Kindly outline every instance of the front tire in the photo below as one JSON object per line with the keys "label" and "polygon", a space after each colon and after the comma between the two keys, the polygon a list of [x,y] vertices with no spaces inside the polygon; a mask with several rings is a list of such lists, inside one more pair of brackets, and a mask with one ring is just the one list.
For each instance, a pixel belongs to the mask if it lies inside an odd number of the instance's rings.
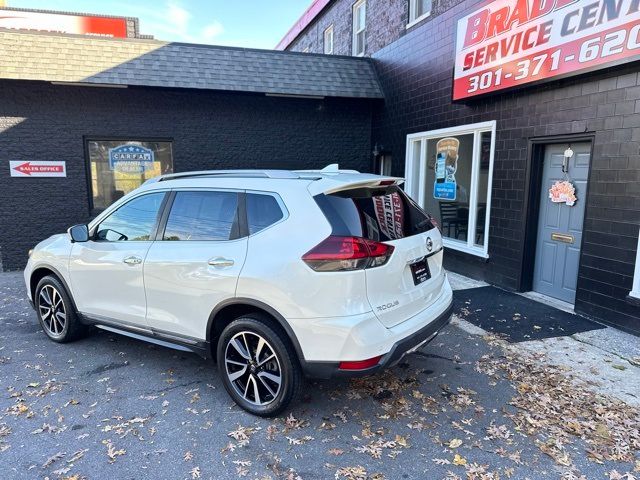
{"label": "front tire", "polygon": [[255,415],[265,417],[276,416],[299,398],[304,380],[298,360],[288,338],[279,332],[268,318],[256,314],[241,317],[230,323],[221,333],[217,346],[217,362],[219,372],[226,390],[236,403],[245,410]]}
{"label": "front tire", "polygon": [[42,278],[35,289],[34,301],[39,322],[45,334],[52,340],[59,343],[64,343],[72,341],[82,336],[86,332],[86,327],[81,324],[74,309],[71,299],[64,286],[57,277],[50,275]]}

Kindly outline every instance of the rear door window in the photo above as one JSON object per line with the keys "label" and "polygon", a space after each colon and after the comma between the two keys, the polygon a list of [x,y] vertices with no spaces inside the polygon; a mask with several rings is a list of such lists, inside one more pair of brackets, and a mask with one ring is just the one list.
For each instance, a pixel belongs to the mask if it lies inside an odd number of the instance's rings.
{"label": "rear door window", "polygon": [[254,234],[280,221],[284,216],[283,212],[277,200],[274,196],[268,194],[246,193],[246,199],[247,219],[249,234]]}
{"label": "rear door window", "polygon": [[362,237],[376,241],[391,241],[423,233],[434,228],[430,216],[419,207],[415,202],[396,186],[385,189],[358,189],[348,190],[328,195],[324,194],[318,195],[314,198],[333,227],[333,235]]}
{"label": "rear door window", "polygon": [[212,191],[177,191],[166,224],[163,240],[178,241],[221,241],[233,239],[238,237],[238,194],[234,192]]}

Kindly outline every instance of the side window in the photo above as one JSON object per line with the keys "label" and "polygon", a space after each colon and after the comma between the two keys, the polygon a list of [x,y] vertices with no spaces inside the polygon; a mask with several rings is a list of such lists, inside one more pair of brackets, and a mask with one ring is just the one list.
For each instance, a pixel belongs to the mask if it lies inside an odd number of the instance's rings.
{"label": "side window", "polygon": [[258,232],[277,222],[282,219],[284,215],[278,201],[273,196],[265,194],[260,194],[248,193],[246,196],[247,220],[250,235]]}
{"label": "side window", "polygon": [[234,192],[202,191],[178,191],[176,195],[166,225],[163,240],[180,241],[222,241],[237,238],[239,225],[237,218],[238,194]]}
{"label": "side window", "polygon": [[98,227],[96,233],[96,240],[103,241],[146,241],[150,240],[156,223],[161,204],[165,194],[164,192],[158,192],[145,195],[134,199],[119,208],[104,220]]}

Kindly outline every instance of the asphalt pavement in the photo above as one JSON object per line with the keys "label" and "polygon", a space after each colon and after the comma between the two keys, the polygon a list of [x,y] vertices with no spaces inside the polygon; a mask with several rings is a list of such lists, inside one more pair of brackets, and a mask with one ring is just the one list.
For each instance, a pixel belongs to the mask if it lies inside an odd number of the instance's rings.
{"label": "asphalt pavement", "polygon": [[318,479],[349,478],[355,479],[566,478],[608,479],[611,471],[633,472],[633,462],[592,461],[586,453],[587,445],[577,436],[563,446],[572,460],[565,465],[539,447],[550,439],[521,430],[512,419],[520,406],[510,405],[519,390],[503,375],[489,375],[479,364],[504,355],[500,344],[449,325],[433,342],[385,373],[364,380],[309,382],[302,402],[277,419],[259,419],[240,410],[229,398],[218,377],[215,364],[188,353],[180,352],[100,331],[74,343],[62,345],[51,342],[42,333],[27,299],[20,272],[0,273],[0,467],[2,479],[70,478],[113,479],[223,479],[227,478]]}

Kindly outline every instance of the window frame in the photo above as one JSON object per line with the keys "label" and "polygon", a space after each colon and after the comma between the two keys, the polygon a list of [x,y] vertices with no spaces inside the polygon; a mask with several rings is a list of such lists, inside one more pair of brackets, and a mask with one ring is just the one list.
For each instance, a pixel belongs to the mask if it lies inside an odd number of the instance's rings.
{"label": "window frame", "polygon": [[[426,180],[427,166],[426,157],[427,141],[444,137],[473,134],[473,151],[469,205],[470,204],[467,231],[474,234],[467,234],[466,242],[443,236],[443,245],[448,248],[483,258],[488,259],[489,235],[491,212],[492,189],[496,136],[496,120],[485,122],[458,126],[454,127],[415,133],[407,135],[405,173],[405,190],[423,209],[425,196],[427,189]],[[480,247],[475,244],[475,235],[477,223],[478,187],[481,160],[480,155],[481,133],[491,132],[491,141],[487,187],[484,246]],[[416,142],[420,142],[420,156],[418,160],[418,178],[414,178],[413,174],[416,163],[412,153]]]}
{"label": "window frame", "polygon": [[[323,50],[324,54],[333,54],[334,52],[334,28],[333,24],[331,24],[324,30],[323,35]],[[331,47],[329,52],[327,49],[327,39],[328,35],[330,35],[331,43],[330,41],[330,45]]]}
{"label": "window frame", "polygon": [[406,26],[407,29],[411,28],[430,16],[433,10],[433,1],[432,3],[431,10],[419,16],[416,15],[416,11],[418,6],[418,0],[409,0],[409,13],[408,22]]}
{"label": "window frame", "polygon": [[[352,55],[358,57],[364,57],[366,50],[366,6],[366,0],[359,0],[353,4],[352,9]],[[358,16],[356,15],[356,11],[361,8],[365,9],[364,10],[364,20],[362,29],[356,31],[356,24]],[[363,37],[362,52],[356,52],[357,44],[357,35],[364,32]]]}
{"label": "window frame", "polygon": [[632,289],[628,296],[632,297],[632,298],[640,300],[640,233],[639,231],[638,246],[636,256]]}
{"label": "window frame", "polygon": [[115,203],[105,210],[97,217],[88,224],[89,236],[90,241],[102,243],[120,243],[120,241],[101,240],[97,238],[99,226],[119,210],[128,204],[144,196],[161,193],[163,197],[157,212],[155,221],[149,236],[149,240],[127,240],[127,242],[151,242],[156,240],[169,199],[171,191],[163,189],[161,190],[151,190],[140,193],[130,198],[122,197],[122,200]]}
{"label": "window frame", "polygon": [[175,173],[174,150],[174,145],[175,141],[173,137],[146,137],[124,136],[101,136],[83,135],[83,141],[86,175],[86,183],[88,195],[88,209],[89,215],[96,216],[100,215],[108,210],[113,205],[117,203],[117,201],[111,205],[104,209],[96,209],[94,205],[94,196],[91,171],[91,162],[89,146],[89,142],[165,142],[171,144],[171,150],[172,172]]}

